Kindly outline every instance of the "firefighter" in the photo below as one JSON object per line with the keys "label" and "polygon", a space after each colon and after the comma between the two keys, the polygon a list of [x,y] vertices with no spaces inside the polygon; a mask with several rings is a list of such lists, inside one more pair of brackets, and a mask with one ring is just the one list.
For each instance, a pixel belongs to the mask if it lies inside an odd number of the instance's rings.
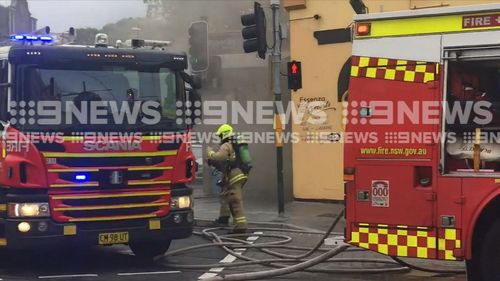
{"label": "firefighter", "polygon": [[217,133],[221,140],[220,150],[216,151],[209,147],[207,148],[208,164],[213,166],[222,173],[222,177],[220,185],[222,187],[221,198],[220,214],[217,222],[227,226],[230,214],[232,216],[235,225],[233,229],[233,233],[245,233],[247,229],[247,222],[244,211],[242,196],[242,189],[247,180],[248,176],[241,170],[236,161],[236,152],[232,145],[237,141],[232,126],[224,124],[218,128]]}

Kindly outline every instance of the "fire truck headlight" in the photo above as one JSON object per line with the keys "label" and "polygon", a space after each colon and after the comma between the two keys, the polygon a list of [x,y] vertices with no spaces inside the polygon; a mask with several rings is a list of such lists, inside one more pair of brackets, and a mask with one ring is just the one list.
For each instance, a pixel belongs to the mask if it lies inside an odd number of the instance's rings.
{"label": "fire truck headlight", "polygon": [[8,206],[8,213],[9,217],[50,217],[50,211],[48,203],[10,203]]}
{"label": "fire truck headlight", "polygon": [[30,232],[31,226],[28,222],[22,222],[18,224],[18,231],[24,233],[28,232],[29,230]]}
{"label": "fire truck headlight", "polygon": [[174,209],[180,209],[191,208],[192,206],[192,201],[191,196],[182,196],[178,197],[173,197],[171,200],[171,208]]}

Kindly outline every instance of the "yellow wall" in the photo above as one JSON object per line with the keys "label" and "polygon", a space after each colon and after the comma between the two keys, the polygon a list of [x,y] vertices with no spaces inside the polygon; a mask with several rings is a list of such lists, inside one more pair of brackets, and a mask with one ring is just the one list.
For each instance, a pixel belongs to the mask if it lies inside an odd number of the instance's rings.
{"label": "yellow wall", "polygon": [[[325,98],[331,105],[332,109],[328,111],[328,120],[326,126],[319,126],[299,124],[292,124],[292,130],[300,134],[304,139],[307,133],[330,132],[342,132],[342,104],[337,102],[337,84],[340,70],[351,54],[351,43],[319,45],[313,35],[315,31],[344,28],[352,24],[353,12],[348,0],[285,0],[285,8],[289,4],[290,22],[291,58],[302,62],[303,88],[297,92],[292,94],[293,101],[298,104],[306,98]],[[341,144],[314,144],[302,141],[293,145],[293,167],[294,197],[301,199],[325,199],[342,200],[344,192],[343,187],[343,170],[342,161],[343,149]],[[488,3],[495,3],[499,1],[467,0],[450,0],[446,1],[420,0],[364,0],[365,4],[369,7],[370,13],[383,12],[448,4],[452,6]],[[320,20],[309,19],[316,14],[321,16]]]}

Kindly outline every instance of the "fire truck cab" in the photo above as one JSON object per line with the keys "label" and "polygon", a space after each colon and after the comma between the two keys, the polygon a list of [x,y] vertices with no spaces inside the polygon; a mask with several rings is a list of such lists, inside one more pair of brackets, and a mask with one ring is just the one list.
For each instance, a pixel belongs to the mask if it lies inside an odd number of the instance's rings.
{"label": "fire truck cab", "polygon": [[361,15],[355,17],[351,76],[348,97],[344,163],[346,207],[346,241],[354,245],[390,256],[446,260],[466,260],[469,280],[495,281],[500,279],[500,161],[500,4],[489,4],[459,7],[452,7]]}
{"label": "fire truck cab", "polygon": [[190,147],[191,118],[184,115],[187,100],[194,102],[193,79],[184,72],[187,68],[187,55],[180,53],[173,53],[157,48],[144,47],[144,42],[136,41],[134,48],[108,47],[106,37],[100,33],[96,46],[54,45],[50,35],[12,35],[13,45],[0,48],[0,236],[0,246],[15,248],[52,247],[69,244],[80,246],[95,245],[128,244],[137,256],[150,257],[162,254],[168,249],[171,240],[190,237],[193,226],[192,189],[187,186],[195,177],[195,159]]}

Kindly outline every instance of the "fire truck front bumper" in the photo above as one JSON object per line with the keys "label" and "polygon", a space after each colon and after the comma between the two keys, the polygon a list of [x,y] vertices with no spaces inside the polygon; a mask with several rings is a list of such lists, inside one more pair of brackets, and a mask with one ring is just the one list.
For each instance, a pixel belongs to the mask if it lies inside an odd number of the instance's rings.
{"label": "fire truck front bumper", "polygon": [[0,238],[0,247],[4,247],[18,249],[27,248],[42,247],[46,246],[50,247],[67,246],[68,244],[89,246],[96,245],[125,244],[132,242],[150,241],[170,239],[181,239],[190,237],[193,229],[193,211],[190,209],[171,211],[167,216],[159,218],[127,220],[119,221],[82,222],[74,223],[57,223],[49,218],[43,219],[5,219],[0,226],[4,233],[3,238]]}

